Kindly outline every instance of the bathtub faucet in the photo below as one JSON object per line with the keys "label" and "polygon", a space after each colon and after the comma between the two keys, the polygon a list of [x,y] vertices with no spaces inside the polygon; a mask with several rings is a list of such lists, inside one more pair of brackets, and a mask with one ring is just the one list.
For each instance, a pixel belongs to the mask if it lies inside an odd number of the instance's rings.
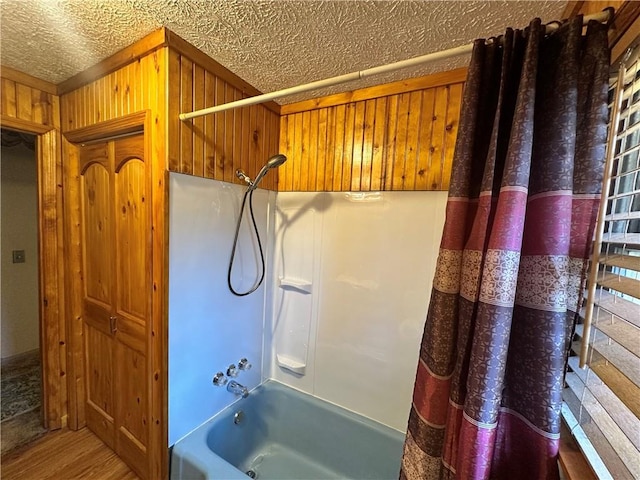
{"label": "bathtub faucet", "polygon": [[249,392],[247,388],[239,383],[233,380],[232,380],[228,382],[227,386],[227,390],[232,393],[238,395],[242,395],[242,398],[246,398],[249,394]]}

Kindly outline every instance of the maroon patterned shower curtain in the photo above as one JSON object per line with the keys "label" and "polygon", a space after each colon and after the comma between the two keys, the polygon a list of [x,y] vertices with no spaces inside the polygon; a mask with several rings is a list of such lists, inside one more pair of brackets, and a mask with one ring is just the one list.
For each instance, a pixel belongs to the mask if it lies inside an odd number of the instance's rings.
{"label": "maroon patterned shower curtain", "polygon": [[575,17],[547,37],[538,18],[524,31],[509,30],[494,42],[476,41],[466,83],[443,234],[421,349],[402,463],[400,479],[557,479],[561,400],[566,354],[580,298],[601,189],[607,129],[607,100],[609,58],[606,26],[592,21],[583,36],[582,17]]}

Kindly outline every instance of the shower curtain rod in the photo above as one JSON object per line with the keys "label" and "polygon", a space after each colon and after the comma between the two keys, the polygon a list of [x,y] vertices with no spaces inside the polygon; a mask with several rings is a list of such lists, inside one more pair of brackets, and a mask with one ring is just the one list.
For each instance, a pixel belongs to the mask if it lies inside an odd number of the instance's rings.
{"label": "shower curtain rod", "polygon": [[[278,98],[340,84],[402,69],[423,64],[434,61],[472,53],[473,44],[465,45],[388,64],[304,84],[223,104],[179,115],[180,120],[187,120],[205,115],[266,102]],[[608,8],[599,13],[585,16],[582,23],[586,24],[593,19],[599,22],[608,22],[613,14],[612,9]],[[545,26],[546,33],[551,33],[559,27],[558,23],[551,23]]]}

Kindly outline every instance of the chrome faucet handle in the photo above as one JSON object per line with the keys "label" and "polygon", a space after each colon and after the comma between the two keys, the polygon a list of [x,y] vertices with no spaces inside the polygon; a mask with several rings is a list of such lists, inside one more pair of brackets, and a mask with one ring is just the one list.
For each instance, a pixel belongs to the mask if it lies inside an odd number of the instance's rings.
{"label": "chrome faucet handle", "polygon": [[227,384],[227,379],[224,374],[223,372],[217,372],[214,376],[212,382],[215,386],[223,386]]}
{"label": "chrome faucet handle", "polygon": [[237,377],[238,373],[238,369],[235,364],[230,364],[226,372],[226,375],[229,377]]}
{"label": "chrome faucet handle", "polygon": [[238,369],[241,370],[246,371],[251,369],[252,365],[248,360],[247,358],[242,358],[238,363]]}

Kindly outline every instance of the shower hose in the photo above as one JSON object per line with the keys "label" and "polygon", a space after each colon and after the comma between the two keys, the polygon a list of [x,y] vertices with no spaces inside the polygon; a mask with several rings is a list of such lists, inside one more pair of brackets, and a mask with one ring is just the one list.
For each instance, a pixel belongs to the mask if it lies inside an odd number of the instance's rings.
{"label": "shower hose", "polygon": [[[235,295],[240,297],[248,295],[256,291],[263,282],[265,274],[265,263],[262,245],[253,210],[253,198],[254,188],[250,187],[245,191],[242,202],[240,212],[236,226],[232,249],[229,265],[227,278],[229,290]],[[250,216],[257,239],[260,254],[261,266],[261,272],[260,277],[256,284],[249,290],[245,292],[237,292],[232,285],[231,277],[234,260],[237,247],[239,232],[248,196],[249,199],[249,206]]]}

